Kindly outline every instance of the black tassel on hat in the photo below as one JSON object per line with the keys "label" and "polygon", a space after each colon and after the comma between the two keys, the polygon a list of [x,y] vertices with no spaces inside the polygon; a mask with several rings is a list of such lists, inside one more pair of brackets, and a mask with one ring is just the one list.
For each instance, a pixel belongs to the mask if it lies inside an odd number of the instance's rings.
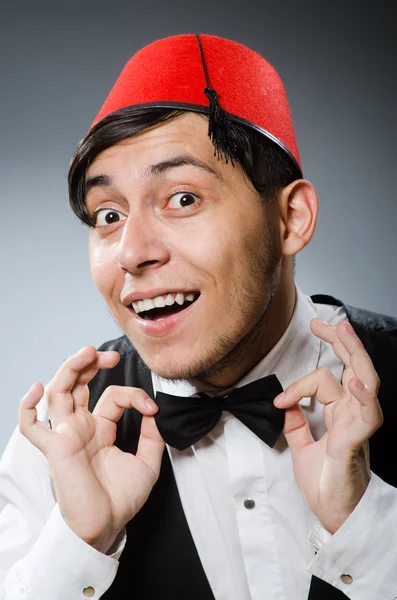
{"label": "black tassel on hat", "polygon": [[204,92],[209,101],[209,125],[208,134],[214,146],[214,154],[219,159],[224,158],[227,164],[230,160],[232,167],[237,160],[237,151],[238,147],[233,122],[228,115],[219,104],[216,90],[211,87],[203,50],[201,42],[198,34],[195,35],[198,43],[206,82],[206,86]]}

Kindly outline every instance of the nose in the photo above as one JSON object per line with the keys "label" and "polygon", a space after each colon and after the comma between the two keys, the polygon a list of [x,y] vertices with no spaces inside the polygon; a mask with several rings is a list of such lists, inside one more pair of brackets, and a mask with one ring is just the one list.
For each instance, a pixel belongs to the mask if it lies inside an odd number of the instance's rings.
{"label": "nose", "polygon": [[169,261],[170,255],[169,249],[166,244],[160,228],[156,226],[154,220],[145,219],[131,214],[126,220],[118,247],[118,257],[119,267],[124,271],[134,274],[138,274],[150,268],[157,268]]}

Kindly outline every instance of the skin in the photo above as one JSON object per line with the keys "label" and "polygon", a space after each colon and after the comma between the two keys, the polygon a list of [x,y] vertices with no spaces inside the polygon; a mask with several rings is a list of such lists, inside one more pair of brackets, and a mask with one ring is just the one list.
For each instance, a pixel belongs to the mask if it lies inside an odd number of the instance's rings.
{"label": "skin", "polygon": [[[216,160],[207,133],[207,121],[199,115],[186,114],[102,152],[91,164],[87,176],[103,183],[91,186],[86,199],[89,212],[99,211],[98,226],[90,231],[90,260],[93,279],[113,314],[150,368],[164,377],[192,379],[197,385],[229,388],[256,365],[277,342],[290,321],[296,301],[291,257],[309,243],[315,228],[318,204],[314,187],[305,180],[296,181],[280,191],[273,206],[265,206],[240,169]],[[35,384],[20,403],[20,428],[22,433],[47,456],[61,513],[76,534],[103,553],[108,550],[123,527],[144,504],[158,476],[164,445],[153,419],[158,407],[141,389],[111,387],[105,391],[92,414],[88,410],[88,383],[100,369],[114,367],[120,358],[115,352],[97,352],[94,347],[87,347],[65,361],[46,391],[53,430],[37,420],[36,406],[44,392],[42,384]],[[330,533],[337,531],[360,501],[370,479],[367,440],[383,422],[377,398],[379,382],[371,361],[357,336],[343,322],[336,329],[315,319],[310,323],[313,334],[330,344],[345,366],[341,384],[327,369],[317,369],[286,389],[284,395],[275,399],[275,405],[286,409],[284,434],[290,447],[296,481],[311,509]],[[130,295],[158,289],[195,290],[201,294],[178,326],[160,335],[149,335],[124,303]],[[137,456],[127,455],[114,446],[117,422],[125,408],[133,406],[144,415]],[[298,400],[314,394],[323,405],[327,431],[321,440],[314,442]],[[151,166],[186,155],[202,162],[205,168],[190,165],[150,170]],[[177,192],[190,192],[196,199],[187,207],[181,206]],[[103,217],[112,210],[115,223],[108,225]]]}
{"label": "skin", "polygon": [[[233,385],[265,355],[281,336],[291,317],[295,300],[295,292],[287,262],[280,253],[278,206],[264,209],[262,200],[249,183],[239,166],[235,168],[214,157],[213,148],[207,134],[207,121],[200,116],[187,114],[135,138],[126,140],[104,151],[94,160],[87,173],[88,178],[106,175],[113,184],[92,187],[87,195],[87,207],[90,214],[105,208],[119,211],[120,221],[110,226],[101,226],[90,230],[90,261],[93,280],[122,329],[131,340],[150,369],[162,376],[174,379],[198,379],[220,388]],[[160,337],[147,336],[138,326],[130,311],[120,300],[132,293],[142,293],[159,288],[173,290],[193,289],[200,292],[200,297],[194,305],[188,318],[174,333]],[[146,176],[148,167],[182,155],[189,155],[207,164],[214,173],[189,165],[171,168],[157,175]],[[196,203],[186,208],[178,207],[178,199],[171,196],[184,191],[197,195]],[[244,337],[244,355],[234,349]]]}

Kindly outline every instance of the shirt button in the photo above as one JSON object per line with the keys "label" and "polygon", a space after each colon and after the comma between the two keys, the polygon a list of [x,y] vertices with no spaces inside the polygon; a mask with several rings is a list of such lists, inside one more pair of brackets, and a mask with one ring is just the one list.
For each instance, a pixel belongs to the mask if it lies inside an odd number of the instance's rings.
{"label": "shirt button", "polygon": [[246,498],[244,502],[244,507],[247,509],[253,509],[255,506],[255,501],[251,498]]}
{"label": "shirt button", "polygon": [[342,574],[340,578],[343,583],[347,584],[351,584],[353,581],[353,579],[351,575],[347,574]]}
{"label": "shirt button", "polygon": [[95,592],[95,590],[93,587],[89,586],[85,588],[84,587],[83,594],[86,597],[90,597],[94,596]]}

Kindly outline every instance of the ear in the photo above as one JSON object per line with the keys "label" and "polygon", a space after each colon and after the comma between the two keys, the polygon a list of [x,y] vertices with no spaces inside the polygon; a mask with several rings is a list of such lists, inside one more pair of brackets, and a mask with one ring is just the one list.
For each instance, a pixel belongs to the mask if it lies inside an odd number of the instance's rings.
{"label": "ear", "polygon": [[318,197],[314,187],[308,180],[295,180],[281,191],[278,200],[281,248],[283,256],[291,256],[295,254],[308,244],[314,233],[317,219],[318,209]]}

